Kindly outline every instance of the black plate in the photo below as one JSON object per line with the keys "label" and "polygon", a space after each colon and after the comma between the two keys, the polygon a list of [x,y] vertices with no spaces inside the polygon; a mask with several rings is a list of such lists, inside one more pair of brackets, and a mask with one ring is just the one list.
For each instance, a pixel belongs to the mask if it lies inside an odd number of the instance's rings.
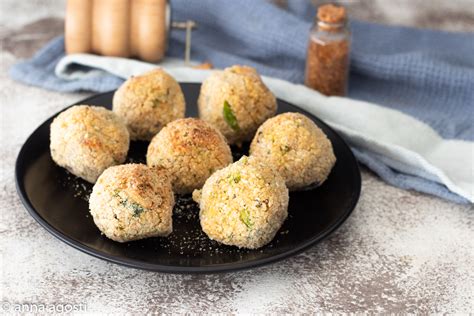
{"label": "black plate", "polygon": [[[154,238],[121,244],[108,239],[100,234],[89,214],[87,198],[92,186],[88,183],[72,175],[52,161],[49,150],[49,127],[55,115],[38,127],[23,145],[16,162],[16,180],[18,193],[27,210],[36,221],[52,234],[68,244],[86,253],[109,261],[131,267],[164,272],[187,273],[228,271],[253,267],[277,261],[295,254],[325,238],[343,223],[354,209],[360,195],[361,181],[358,165],[350,149],[338,134],[317,118],[284,101],[278,100],[279,112],[301,112],[312,118],[327,135],[332,142],[337,161],[328,179],[321,187],[290,193],[289,216],[281,229],[270,244],[258,250],[245,250],[234,247],[221,245],[211,240],[201,231],[198,216],[198,207],[188,196],[178,197],[173,216],[173,232],[169,238]],[[186,98],[187,116],[197,116],[196,102],[200,88],[199,84],[185,83],[181,85]],[[137,142],[131,144],[128,161],[144,162],[147,143]],[[113,92],[97,95],[76,103],[111,107]],[[236,158],[245,152],[245,148],[238,150],[232,149]]]}

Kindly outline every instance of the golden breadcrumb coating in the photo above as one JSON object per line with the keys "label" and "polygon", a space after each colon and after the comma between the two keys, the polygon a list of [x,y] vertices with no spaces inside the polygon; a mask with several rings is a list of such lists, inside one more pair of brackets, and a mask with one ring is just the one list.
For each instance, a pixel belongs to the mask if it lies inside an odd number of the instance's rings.
{"label": "golden breadcrumb coating", "polygon": [[180,86],[174,78],[163,70],[158,68],[141,75],[129,78],[115,93],[113,99],[113,111],[125,120],[132,140],[143,140],[148,141],[164,127],[168,123],[174,120],[184,117],[185,111],[185,100]]}
{"label": "golden breadcrumb coating", "polygon": [[109,238],[119,242],[123,242],[158,236],[168,236],[172,231],[172,212],[174,204],[174,198],[168,174],[165,170],[157,168],[150,168],[142,164],[127,164],[108,168],[99,178],[93,189],[89,202],[90,212],[97,227]]}
{"label": "golden breadcrumb coating", "polygon": [[113,165],[121,164],[125,161],[129,147],[129,134],[123,121],[111,111],[102,107],[83,105],[78,105],[70,108],[61,113],[55,118],[50,127],[50,149],[52,158],[58,165],[68,169],[71,173],[88,181],[94,183],[102,172],[107,168]]}
{"label": "golden breadcrumb coating", "polygon": [[322,184],[327,178],[336,161],[331,142],[312,120],[300,113],[285,113],[276,116],[268,120],[259,127],[250,147],[250,155],[273,165],[276,170],[284,177],[287,187],[291,190],[299,189],[314,184]]}
{"label": "golden breadcrumb coating", "polygon": [[147,158],[147,164],[150,166],[162,166],[168,170],[172,178],[173,189],[176,193],[183,194],[190,193],[195,189],[201,188],[206,180],[213,172],[222,168],[232,163],[232,156],[231,151],[225,139],[219,131],[204,121],[196,118],[187,118],[174,121],[165,126],[153,139],[148,147]]}
{"label": "golden breadcrumb coating", "polygon": [[194,191],[193,198],[200,206],[200,221],[203,231],[212,239],[227,245],[253,249],[264,246],[271,241],[287,217],[287,212],[289,197],[283,178],[275,170],[256,159],[245,157],[221,170],[216,171],[206,182],[202,189]]}
{"label": "golden breadcrumb coating", "polygon": [[262,81],[259,75],[255,69],[247,66],[233,66],[220,71],[216,71],[203,82],[198,100],[199,116],[222,132],[230,144],[239,144],[245,141],[251,140],[258,127],[267,119],[275,115],[277,108],[277,103],[275,97]]}

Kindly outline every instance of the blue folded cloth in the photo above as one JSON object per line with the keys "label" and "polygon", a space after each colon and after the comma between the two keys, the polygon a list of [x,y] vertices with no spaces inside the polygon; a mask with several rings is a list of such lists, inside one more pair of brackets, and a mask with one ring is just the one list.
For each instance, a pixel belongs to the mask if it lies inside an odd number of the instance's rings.
{"label": "blue folded cloth", "polygon": [[[399,27],[385,26],[355,21],[351,22],[353,37],[349,91],[349,97],[379,104],[405,113],[429,125],[443,138],[473,142],[474,135],[474,34],[454,33]],[[298,83],[302,82],[304,70],[308,32],[315,14],[315,8],[307,1],[288,1],[288,7],[282,8],[265,1],[225,1],[203,0],[197,1],[171,0],[172,20],[195,20],[199,26],[193,33],[192,60],[210,61],[219,69],[233,64],[243,64],[255,67],[262,74]],[[30,84],[60,91],[76,91],[80,90],[105,91],[113,89],[122,83],[123,79],[107,74],[88,76],[75,80],[65,80],[55,76],[54,69],[57,63],[64,55],[64,45],[62,37],[50,43],[30,60],[15,65],[9,72],[14,79]],[[359,160],[388,182],[400,187],[433,194],[452,201],[463,202],[467,200],[449,190],[435,179],[401,172],[390,167],[383,158],[358,148],[355,152]],[[183,31],[171,30],[167,56],[183,57],[185,37]],[[465,167],[468,173],[474,173],[472,164]],[[88,71],[82,66],[78,66],[78,71]],[[367,120],[376,120],[376,117],[367,117]]]}

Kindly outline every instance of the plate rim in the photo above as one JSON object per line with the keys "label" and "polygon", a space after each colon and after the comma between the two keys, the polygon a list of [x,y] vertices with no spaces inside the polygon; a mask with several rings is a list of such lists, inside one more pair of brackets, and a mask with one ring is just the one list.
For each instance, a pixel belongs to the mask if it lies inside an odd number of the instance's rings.
{"label": "plate rim", "polygon": [[[124,257],[118,257],[104,253],[86,245],[61,232],[44,219],[36,210],[29,199],[26,191],[24,181],[20,181],[22,163],[21,158],[25,155],[26,145],[31,143],[33,137],[46,122],[56,117],[62,112],[75,105],[86,104],[88,100],[104,95],[113,93],[117,90],[112,90],[106,92],[98,93],[67,106],[56,113],[49,117],[34,130],[28,137],[23,144],[17,156],[15,164],[15,178],[16,190],[21,202],[29,214],[39,224],[51,234],[66,244],[82,252],[97,258],[126,267],[150,271],[159,272],[181,274],[204,274],[228,272],[232,272],[259,267],[280,261],[298,254],[325,239],[341,226],[353,212],[359,200],[362,186],[360,168],[358,162],[349,146],[344,139],[331,127],[316,116],[284,100],[278,98],[277,100],[284,102],[298,108],[302,112],[316,118],[330,129],[348,150],[354,163],[357,187],[351,196],[350,203],[345,214],[338,219],[333,225],[321,233],[296,247],[282,253],[265,258],[250,261],[233,263],[217,264],[210,266],[188,267],[184,266],[168,265],[149,263]],[[202,83],[194,83],[180,82],[180,84],[200,85]],[[26,170],[26,166],[22,168]]]}

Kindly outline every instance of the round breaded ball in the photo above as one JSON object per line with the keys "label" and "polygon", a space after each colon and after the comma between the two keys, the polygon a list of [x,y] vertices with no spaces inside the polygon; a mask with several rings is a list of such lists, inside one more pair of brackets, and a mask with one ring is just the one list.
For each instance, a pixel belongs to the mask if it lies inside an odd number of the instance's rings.
{"label": "round breaded ball", "polygon": [[179,84],[173,77],[161,69],[155,69],[142,75],[133,77],[124,82],[120,88],[115,93],[113,99],[113,111],[125,120],[132,140],[140,140],[149,141],[155,135],[168,123],[179,118],[183,118],[185,113],[185,99]]}
{"label": "round breaded ball", "polygon": [[203,230],[209,238],[227,245],[232,245],[242,248],[256,249],[265,245],[271,241],[287,217],[287,212],[289,197],[283,178],[271,168],[257,160],[244,156],[238,161],[225,168],[215,172],[206,182],[201,191],[194,191],[193,197],[200,207],[200,222]]}
{"label": "round breaded ball", "polygon": [[278,172],[284,177],[287,187],[291,190],[297,190],[312,185],[321,185],[327,178],[336,161],[331,142],[326,136],[322,130],[318,128],[314,122],[303,114],[297,113],[285,113],[276,116],[266,121],[258,130],[250,146],[250,154],[273,165]]}
{"label": "round breaded ball", "polygon": [[258,127],[267,119],[275,115],[277,108],[276,98],[263,82],[255,69],[247,66],[234,66],[221,71],[217,71],[212,74],[203,82],[198,100],[199,117],[208,122],[221,131],[230,144],[239,144],[246,141],[250,141]]}
{"label": "round breaded ball", "polygon": [[50,150],[52,158],[58,165],[67,169],[73,174],[90,182],[94,183],[102,172],[107,168],[111,166],[123,163],[126,158],[129,147],[129,134],[123,121],[111,111],[102,107],[83,105],[78,105],[70,108],[59,114],[52,122],[50,128]]}
{"label": "round breaded ball", "polygon": [[172,231],[172,211],[174,204],[174,196],[167,172],[163,169],[151,168],[142,164],[126,164],[107,168],[99,178],[93,189],[89,202],[90,212],[96,225],[103,234],[114,241],[123,242],[158,236],[168,236]]}
{"label": "round breaded ball", "polygon": [[171,175],[173,188],[176,193],[183,194],[191,193],[195,189],[201,188],[206,180],[213,172],[222,168],[232,163],[232,156],[231,151],[225,139],[219,131],[204,121],[196,118],[187,118],[174,121],[165,126],[153,139],[148,147],[147,158],[147,164],[150,166],[160,166],[166,168]]}

